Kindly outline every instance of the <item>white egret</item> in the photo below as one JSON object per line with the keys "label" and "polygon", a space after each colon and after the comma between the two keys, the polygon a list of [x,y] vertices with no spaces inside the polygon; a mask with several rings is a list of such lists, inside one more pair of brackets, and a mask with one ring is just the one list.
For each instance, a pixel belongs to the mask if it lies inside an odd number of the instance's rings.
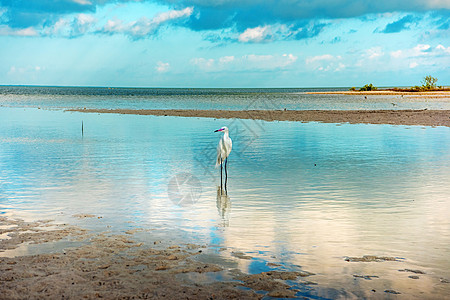
{"label": "white egret", "polygon": [[215,130],[215,132],[219,132],[223,131],[223,135],[219,142],[217,149],[217,153],[216,166],[217,168],[220,164],[221,170],[221,186],[222,184],[222,168],[224,160],[225,162],[225,185],[226,187],[227,179],[227,159],[232,149],[232,141],[230,137],[229,136],[229,132],[228,128],[225,126],[217,130]]}

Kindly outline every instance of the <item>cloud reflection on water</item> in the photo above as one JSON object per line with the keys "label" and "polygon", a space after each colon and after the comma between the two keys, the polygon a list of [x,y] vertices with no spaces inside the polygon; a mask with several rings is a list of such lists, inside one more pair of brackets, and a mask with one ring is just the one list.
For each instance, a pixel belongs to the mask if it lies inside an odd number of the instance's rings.
{"label": "cloud reflection on water", "polygon": [[[100,231],[111,225],[112,231],[122,231],[131,226],[163,229],[168,240],[214,244],[254,256],[253,260],[237,260],[243,270],[252,270],[262,260],[287,262],[318,274],[314,280],[332,287],[354,283],[353,273],[382,274],[383,282],[396,288],[417,290],[436,283],[439,276],[450,277],[446,255],[450,250],[450,224],[448,220],[450,186],[450,141],[449,128],[429,128],[376,125],[342,125],[311,123],[280,122],[264,123],[264,131],[242,152],[237,145],[230,157],[227,195],[216,186],[221,181],[211,162],[212,178],[195,160],[206,146],[217,143],[217,136],[210,133],[213,129],[227,123],[222,120],[166,117],[101,115],[1,108],[0,152],[1,208],[7,215],[31,218],[53,218],[63,221],[73,221],[72,215],[76,213],[90,213],[103,216],[102,221],[84,224]],[[204,189],[197,203],[188,207],[177,207],[167,198],[167,186],[173,175],[187,171],[199,178]],[[369,255],[403,256],[405,263],[356,265],[343,261],[345,256]],[[398,270],[406,266],[423,269],[430,275],[419,281],[398,278]],[[85,125],[84,137],[80,135],[81,118]],[[243,131],[242,138],[253,133]],[[245,124],[252,126],[251,119]]]}

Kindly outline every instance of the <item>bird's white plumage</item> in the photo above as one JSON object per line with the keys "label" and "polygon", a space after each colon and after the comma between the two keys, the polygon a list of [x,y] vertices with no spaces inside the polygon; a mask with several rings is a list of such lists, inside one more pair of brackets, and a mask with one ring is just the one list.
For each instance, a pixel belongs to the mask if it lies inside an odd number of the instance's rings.
{"label": "bird's white plumage", "polygon": [[216,167],[217,167],[225,161],[225,160],[229,155],[232,149],[232,141],[230,137],[229,136],[229,131],[227,127],[223,127],[219,130],[224,132],[224,133],[220,140],[217,148],[217,152]]}

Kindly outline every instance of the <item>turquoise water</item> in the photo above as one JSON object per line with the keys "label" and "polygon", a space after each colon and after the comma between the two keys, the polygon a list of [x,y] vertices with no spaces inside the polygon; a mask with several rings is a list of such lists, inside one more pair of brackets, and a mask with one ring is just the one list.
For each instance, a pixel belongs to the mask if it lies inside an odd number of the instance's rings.
{"label": "turquoise water", "polygon": [[74,87],[36,87],[0,86],[0,105],[10,107],[38,107],[52,109],[81,108],[132,109],[227,109],[231,110],[254,109],[284,109],[301,110],[324,109],[328,110],[383,109],[450,109],[450,102],[448,97],[423,99],[415,96],[384,95],[380,96],[373,95],[365,97],[361,95],[348,95],[306,94],[307,92],[334,91],[345,91],[349,88],[307,89],[157,89]]}
{"label": "turquoise water", "polygon": [[[227,264],[251,273],[269,269],[267,262],[281,264],[284,269],[302,269],[318,274],[308,279],[318,283],[304,294],[330,298],[357,296],[366,298],[372,287],[368,284],[399,290],[406,298],[417,297],[422,291],[432,299],[448,294],[449,288],[440,278],[450,278],[450,218],[450,128],[438,127],[335,124],[194,118],[99,114],[86,114],[55,109],[37,109],[34,105],[7,105],[0,108],[0,215],[29,219],[53,219],[59,222],[75,223],[93,230],[119,232],[134,228],[156,229],[138,234],[137,238],[152,245],[158,239],[170,243],[192,243],[208,245],[211,251]],[[225,125],[229,127],[233,145],[228,167],[227,194],[220,190],[220,171],[214,168],[215,148],[220,135],[212,131]],[[195,195],[191,202],[177,205],[169,195],[171,180],[183,173],[191,174]],[[362,264],[345,262],[345,257],[364,255],[390,256],[399,258],[399,262],[368,263]],[[421,269],[427,274],[414,281],[398,269]],[[96,215],[103,218],[79,220],[71,216],[79,213]],[[370,282],[353,278],[355,274],[380,276]],[[231,251],[246,253],[254,258],[249,260],[234,258]],[[179,193],[192,193],[191,188]],[[224,247],[227,251],[213,250]]]}

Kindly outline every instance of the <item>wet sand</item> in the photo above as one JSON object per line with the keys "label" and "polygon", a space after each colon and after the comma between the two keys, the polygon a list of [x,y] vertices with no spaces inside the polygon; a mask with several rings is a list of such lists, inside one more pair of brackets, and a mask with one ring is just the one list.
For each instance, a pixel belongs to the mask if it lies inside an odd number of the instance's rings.
{"label": "wet sand", "polygon": [[292,121],[309,122],[314,121],[328,123],[347,123],[356,124],[360,123],[369,124],[413,125],[432,126],[445,126],[450,127],[450,110],[244,110],[241,111],[221,110],[172,110],[168,109],[158,110],[141,110],[119,109],[72,109],[67,111],[73,111],[89,113],[104,113],[125,114],[167,116],[198,117],[224,119],[250,119],[270,121]]}
{"label": "wet sand", "polygon": [[[298,272],[274,271],[251,275],[245,274],[238,270],[226,270],[221,266],[196,260],[196,256],[201,254],[205,246],[189,244],[175,245],[151,248],[135,241],[133,237],[134,232],[129,232],[122,235],[107,233],[92,233],[78,227],[64,224],[54,224],[48,221],[27,222],[0,217],[0,299],[96,299],[100,298],[113,299],[260,299],[265,295],[280,297],[294,297],[297,291],[288,281],[310,276],[314,274],[304,271]],[[53,243],[61,240],[79,243],[79,245],[32,255],[22,255],[16,256],[14,250],[28,245]],[[182,277],[181,274],[207,274],[226,271],[231,273],[232,281],[215,281],[211,283],[197,283]]]}
{"label": "wet sand", "polygon": [[[401,295],[403,299],[417,298],[419,285],[420,299],[439,299],[448,294],[448,278],[440,277],[438,281],[435,274],[429,274],[425,270],[408,268],[404,258],[386,256],[368,255],[360,257],[343,257],[346,263],[355,265],[357,272],[350,275],[340,274],[351,278],[351,284],[334,289],[314,282],[324,274],[315,274],[299,268],[295,271],[288,271],[282,264],[274,263],[266,264],[273,270],[252,274],[247,274],[238,269],[223,266],[219,263],[204,262],[197,258],[209,249],[207,245],[185,244],[170,244],[157,240],[150,246],[137,241],[134,234],[144,231],[151,235],[152,229],[138,228],[119,234],[108,232],[91,232],[80,227],[66,224],[56,224],[51,221],[41,221],[27,222],[20,220],[0,217],[0,299],[200,299],[261,299],[265,297],[284,298],[317,298],[321,293],[326,298],[370,298],[385,299],[392,295]],[[396,276],[397,285],[382,277],[386,268],[399,272]],[[72,217],[79,219],[86,218],[98,219],[102,217],[86,214],[77,214]],[[366,269],[360,264],[375,264],[379,264],[379,268]],[[238,259],[248,260],[242,253],[235,253]],[[209,261],[215,261],[208,252]],[[354,282],[358,283],[356,291],[350,291],[355,289]],[[223,247],[222,252],[230,250]],[[30,253],[22,250],[31,249]]]}

